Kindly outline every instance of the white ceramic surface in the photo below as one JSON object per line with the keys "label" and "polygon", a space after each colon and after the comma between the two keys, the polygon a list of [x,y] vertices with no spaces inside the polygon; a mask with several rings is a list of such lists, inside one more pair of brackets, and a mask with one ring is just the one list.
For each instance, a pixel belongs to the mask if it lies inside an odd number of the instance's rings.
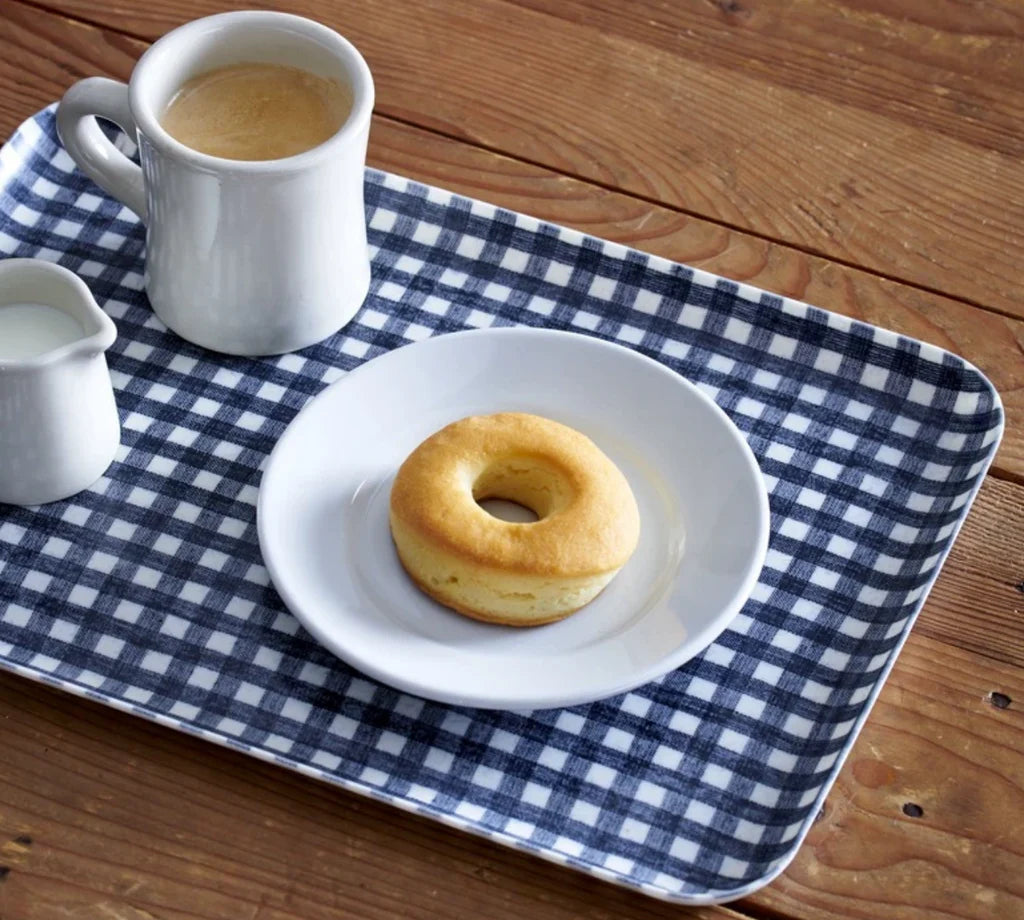
{"label": "white ceramic surface", "polygon": [[[306,347],[334,333],[351,319],[365,298],[370,279],[363,197],[363,173],[374,90],[369,68],[356,49],[336,32],[303,17],[271,12],[241,11],[195,20],[165,35],[140,58],[128,85],[102,78],[89,78],[74,85],[63,98],[57,111],[57,127],[63,143],[83,171],[142,218],[147,228],[146,290],[156,313],[168,327],[190,341],[226,353],[252,355],[280,353]],[[322,145],[290,158],[258,162],[236,161],[201,154],[179,143],[160,127],[158,118],[175,92],[189,78],[210,69],[244,61],[257,61],[297,66],[321,76],[342,80],[352,87],[354,103],[350,117],[339,132]],[[97,125],[96,115],[114,121],[140,146],[141,171],[109,142]]]}
{"label": "white ceramic surface", "polygon": [[28,359],[0,359],[0,504],[37,505],[71,496],[95,482],[112,462],[120,441],[120,425],[104,351],[115,341],[116,331],[112,320],[100,310],[84,282],[67,269],[35,259],[0,259],[0,307],[12,304],[41,304],[61,310],[73,318],[84,330],[77,340]]}
{"label": "white ceramic surface", "polygon": [[[627,349],[582,335],[533,329],[498,329],[451,334],[406,346],[371,361],[319,394],[292,422],[273,452],[264,471],[258,506],[259,540],[272,581],[291,611],[332,652],[373,677],[414,694],[454,704],[521,710],[583,703],[638,686],[683,664],[714,640],[746,601],[764,561],[769,529],[767,493],[757,464],[740,432],[710,399],[670,369]],[[531,411],[571,425],[591,437],[623,470],[636,494],[643,530],[635,555],[597,600],[561,623],[524,630],[477,623],[436,604],[412,585],[398,562],[389,534],[387,509],[391,482],[400,463],[429,434],[459,417],[504,410]]]}

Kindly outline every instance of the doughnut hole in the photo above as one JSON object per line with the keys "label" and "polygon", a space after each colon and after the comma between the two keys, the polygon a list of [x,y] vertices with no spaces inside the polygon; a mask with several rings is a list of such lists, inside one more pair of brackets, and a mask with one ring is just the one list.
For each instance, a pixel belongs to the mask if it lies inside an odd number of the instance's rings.
{"label": "doughnut hole", "polygon": [[471,488],[472,496],[478,505],[495,500],[510,502],[532,511],[539,521],[567,507],[576,495],[576,491],[564,473],[553,466],[536,458],[524,457],[514,457],[492,462],[476,476]]}
{"label": "doughnut hole", "polygon": [[476,504],[492,517],[505,523],[520,524],[535,523],[539,518],[532,510],[521,504],[500,499],[485,499]]}

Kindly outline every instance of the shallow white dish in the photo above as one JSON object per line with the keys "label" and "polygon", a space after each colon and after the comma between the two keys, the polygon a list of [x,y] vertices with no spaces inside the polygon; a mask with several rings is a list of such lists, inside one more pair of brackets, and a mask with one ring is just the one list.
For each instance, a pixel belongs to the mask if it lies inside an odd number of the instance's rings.
{"label": "shallow white dish", "polygon": [[[624,347],[582,335],[538,329],[505,328],[449,334],[400,348],[369,362],[320,393],[294,419],[271,454],[263,475],[258,506],[259,541],[272,581],[290,610],[324,646],[359,670],[404,691],[451,704],[521,710],[572,705],[613,695],[660,677],[697,655],[723,631],[748,597],[764,561],[769,531],[768,501],[760,470],[741,433],[713,401],[673,371]],[[401,462],[425,437],[459,417],[508,410],[532,412],[563,422],[589,435],[629,478],[641,512],[642,534],[634,557],[594,602],[562,622],[530,629],[494,626],[466,619],[431,601],[409,581],[395,554],[387,523],[391,482]]]}

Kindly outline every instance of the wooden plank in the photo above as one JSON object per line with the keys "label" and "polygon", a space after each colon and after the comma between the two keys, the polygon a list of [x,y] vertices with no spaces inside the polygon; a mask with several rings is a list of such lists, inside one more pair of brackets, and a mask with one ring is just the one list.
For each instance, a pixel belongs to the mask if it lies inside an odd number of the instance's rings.
{"label": "wooden plank", "polygon": [[[991,105],[964,83],[952,103],[927,103],[947,113],[924,124],[902,110],[877,110],[819,94],[814,74],[798,87],[771,81],[750,64],[750,53],[708,61],[586,23],[573,22],[497,0],[400,0],[375,6],[372,15],[355,2],[327,6],[317,0],[294,0],[283,7],[322,19],[347,35],[365,52],[377,81],[379,111],[573,175],[646,197],[688,212],[1018,316],[1024,315],[1016,253],[1024,246],[1024,159],[992,142],[1024,117],[1019,86],[1005,90],[998,120],[985,130],[985,145],[974,142],[967,121],[990,125]],[[152,38],[184,20],[226,8],[222,0],[168,0],[157,8],[118,1],[98,8],[87,0],[54,0],[59,9]],[[922,31],[893,54],[908,53],[905,78],[945,88],[915,53],[919,43],[941,34],[941,26],[923,21]],[[665,19],[675,32],[700,31],[701,16],[689,13],[689,4],[674,4]],[[843,38],[835,39],[831,82],[849,80],[850,63],[840,54]],[[871,28],[861,30],[867,57],[886,40]],[[989,42],[987,20],[980,18],[968,38]],[[245,0],[230,0],[229,7],[245,7]],[[898,84],[885,95],[901,97]]]}
{"label": "wooden plank", "polygon": [[[926,920],[960,918],[990,920],[1024,916],[1024,826],[1018,818],[1024,811],[1024,672],[991,662],[913,633],[826,803],[824,816],[815,824],[796,858],[783,877],[751,899],[760,907],[808,920],[842,917],[852,920]],[[1005,710],[991,705],[991,691],[1003,692],[1013,700]],[[904,805],[919,806],[920,818],[905,814]]]}
{"label": "wooden plank", "polygon": [[915,629],[951,644],[1024,669],[1024,487],[989,478],[984,485],[931,593]]}
{"label": "wooden plank", "polygon": [[[377,117],[371,133],[370,161],[375,165],[665,256],[910,335],[962,354],[985,371],[1002,394],[1009,423],[996,468],[1024,478],[1024,323],[987,313],[943,297],[893,282],[619,193],[393,121]],[[29,114],[58,97],[76,77],[100,73],[125,79],[144,45],[122,36],[12,3],[0,10],[0,23],[9,37],[9,52],[0,58],[0,135],[6,136]]]}
{"label": "wooden plank", "polygon": [[0,134],[5,140],[23,120],[44,106],[58,99],[75,80],[92,75],[107,75],[127,79],[135,60],[146,45],[109,30],[104,31],[17,3],[5,3],[0,9]]}
{"label": "wooden plank", "polygon": [[[58,917],[192,918],[196,920],[325,920],[342,917],[477,920],[481,917],[524,917],[557,920],[596,915],[641,920],[678,917],[678,908],[493,844],[194,739],[5,674],[0,676],[0,840],[0,863],[10,870],[0,884],[0,916],[30,920]],[[742,913],[722,907],[694,911],[694,920],[742,920]]]}
{"label": "wooden plank", "polygon": [[925,3],[902,0],[874,0],[868,3],[845,0],[775,0],[771,3],[724,0],[687,4],[684,11],[672,0],[630,0],[627,16],[619,0],[512,0],[518,5],[640,43],[707,65],[756,75],[763,83],[814,95],[824,104],[835,103],[885,115],[907,124],[956,137],[980,147],[1020,158],[1024,153],[1020,114],[1024,107],[1024,86],[1019,78],[1024,61],[1024,11],[1017,0],[996,0],[979,7],[941,0]]}
{"label": "wooden plank", "polygon": [[[0,677],[0,841],[0,861],[10,870],[0,886],[0,917],[55,917],[57,905],[75,905],[83,916],[110,915],[227,918],[419,917],[529,916],[542,920],[583,916],[654,918],[678,916],[678,909],[536,860],[193,739],[7,675]],[[1022,784],[1024,672],[913,634],[811,835],[782,879],[736,906],[740,914],[774,914],[807,920],[836,916],[872,918],[1011,917],[1024,909],[1024,839],[1020,822],[1007,819],[1024,809]],[[723,920],[736,915],[710,908],[691,916]],[[988,702],[993,689],[1013,700],[1005,710]],[[920,819],[902,813],[907,802],[924,810]]]}

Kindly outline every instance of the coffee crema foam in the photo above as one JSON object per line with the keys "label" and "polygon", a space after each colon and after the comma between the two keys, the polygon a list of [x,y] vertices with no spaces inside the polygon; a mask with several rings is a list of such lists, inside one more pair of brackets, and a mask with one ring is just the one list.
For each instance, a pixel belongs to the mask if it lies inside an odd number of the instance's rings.
{"label": "coffee crema foam", "polygon": [[337,81],[320,77],[290,66],[260,63],[243,63],[215,69],[198,75],[184,83],[168,104],[160,120],[162,127],[179,142],[201,153],[228,159],[254,161],[279,159],[296,155],[322,144],[338,131],[350,114],[353,100],[351,90]]}

